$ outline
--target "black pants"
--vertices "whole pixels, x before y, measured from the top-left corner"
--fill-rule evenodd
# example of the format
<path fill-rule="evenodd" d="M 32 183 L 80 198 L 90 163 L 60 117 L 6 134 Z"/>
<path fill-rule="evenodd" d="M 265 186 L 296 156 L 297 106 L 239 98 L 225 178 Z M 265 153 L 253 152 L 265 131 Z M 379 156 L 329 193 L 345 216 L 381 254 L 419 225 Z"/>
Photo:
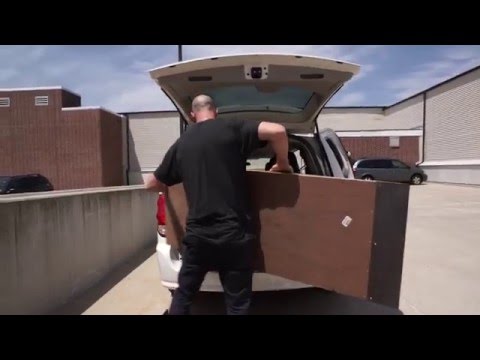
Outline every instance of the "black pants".
<path fill-rule="evenodd" d="M 218 271 L 224 291 L 226 306 L 228 315 L 248 315 L 252 295 L 253 259 L 254 254 L 253 241 L 221 245 L 207 243 L 199 239 L 189 237 L 183 241 L 182 266 L 178 278 L 179 287 L 175 290 L 169 311 L 169 315 L 190 315 L 190 308 L 194 297 L 200 288 L 208 271 Z"/>

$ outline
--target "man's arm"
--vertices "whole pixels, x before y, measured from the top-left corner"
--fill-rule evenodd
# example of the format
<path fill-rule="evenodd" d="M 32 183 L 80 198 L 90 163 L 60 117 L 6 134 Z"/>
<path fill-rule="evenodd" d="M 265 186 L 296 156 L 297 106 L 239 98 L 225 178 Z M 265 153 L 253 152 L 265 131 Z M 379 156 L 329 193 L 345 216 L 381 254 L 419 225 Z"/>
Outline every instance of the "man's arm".
<path fill-rule="evenodd" d="M 288 156 L 289 145 L 287 133 L 285 127 L 279 124 L 268 122 L 260 122 L 258 129 L 258 136 L 260 140 L 264 141 L 268 141 L 271 145 L 276 155 L 276 162 L 271 169 L 271 171 L 284 172 L 292 172 L 292 169 L 289 163 Z"/>

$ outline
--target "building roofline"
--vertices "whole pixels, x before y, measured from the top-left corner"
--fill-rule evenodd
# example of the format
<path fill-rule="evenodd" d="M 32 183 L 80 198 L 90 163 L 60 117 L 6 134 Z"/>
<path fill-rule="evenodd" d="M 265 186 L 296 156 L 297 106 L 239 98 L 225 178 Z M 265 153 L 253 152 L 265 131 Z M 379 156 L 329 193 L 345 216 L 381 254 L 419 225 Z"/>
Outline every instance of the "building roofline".
<path fill-rule="evenodd" d="M 62 108 L 62 111 L 73 111 L 92 110 L 100 110 L 111 114 L 120 117 L 122 117 L 122 114 L 111 111 L 99 106 L 86 106 L 84 107 L 66 107 Z"/>
<path fill-rule="evenodd" d="M 480 69 L 480 65 L 477 65 L 477 66 L 465 71 L 450 78 L 428 88 L 424 90 L 414 94 L 410 96 L 391 105 L 385 107 L 385 110 L 393 107 L 402 103 L 410 100 L 416 97 L 433 90 L 439 87 L 457 79 L 468 74 Z"/>
<path fill-rule="evenodd" d="M 336 134 L 341 138 L 348 138 L 355 137 L 353 138 L 370 137 L 388 137 L 392 136 L 407 137 L 420 137 L 423 133 L 423 129 L 392 129 L 378 130 L 336 130 Z"/>
<path fill-rule="evenodd" d="M 325 106 L 324 109 L 383 109 L 387 106 Z"/>
<path fill-rule="evenodd" d="M 44 87 L 35 87 L 15 88 L 0 88 L 0 92 L 5 92 L 26 91 L 33 91 L 52 90 L 62 90 L 71 93 L 80 97 L 81 97 L 81 95 L 71 90 L 61 86 L 48 86 Z"/>
<path fill-rule="evenodd" d="M 345 132 L 376 132 L 395 131 L 422 131 L 422 129 L 410 128 L 397 129 L 399 128 L 395 129 L 371 129 L 363 130 L 365 129 L 360 130 L 356 129 L 358 130 L 352 129 L 354 130 L 336 130 L 334 131 L 338 133 Z"/>
<path fill-rule="evenodd" d="M 143 111 L 125 112 L 120 112 L 117 114 L 126 115 L 132 115 L 141 114 L 160 113 L 180 113 L 176 110 L 151 110 L 149 111 Z"/>

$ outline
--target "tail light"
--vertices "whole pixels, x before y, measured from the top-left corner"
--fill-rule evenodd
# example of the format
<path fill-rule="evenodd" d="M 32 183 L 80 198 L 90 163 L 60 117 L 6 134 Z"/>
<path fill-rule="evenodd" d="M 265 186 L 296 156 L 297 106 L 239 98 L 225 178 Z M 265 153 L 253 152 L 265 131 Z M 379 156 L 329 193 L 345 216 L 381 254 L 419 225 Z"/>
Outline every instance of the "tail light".
<path fill-rule="evenodd" d="M 163 194 L 159 194 L 159 196 L 157 200 L 157 214 L 158 232 L 161 236 L 165 237 L 166 229 L 165 230 L 166 220 L 165 199 L 165 195 Z"/>

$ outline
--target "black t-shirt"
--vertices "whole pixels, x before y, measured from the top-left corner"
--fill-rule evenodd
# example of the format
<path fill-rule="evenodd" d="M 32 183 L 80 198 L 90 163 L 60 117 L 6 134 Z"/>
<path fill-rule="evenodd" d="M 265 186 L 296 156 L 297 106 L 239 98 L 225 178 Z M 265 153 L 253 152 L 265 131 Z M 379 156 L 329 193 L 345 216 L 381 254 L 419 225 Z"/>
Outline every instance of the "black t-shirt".
<path fill-rule="evenodd" d="M 248 192 L 246 177 L 246 162 L 248 157 L 253 150 L 266 144 L 258 139 L 258 129 L 260 122 L 256 121 L 234 120 L 224 120 L 217 119 L 205 121 L 191 125 L 173 145 L 167 152 L 161 164 L 154 173 L 155 177 L 167 186 L 171 186 L 183 182 L 189 207 L 189 213 L 187 219 L 186 235 L 216 243 L 222 243 L 234 241 L 242 241 L 252 234 L 251 221 L 251 215 L 249 211 Z"/>

